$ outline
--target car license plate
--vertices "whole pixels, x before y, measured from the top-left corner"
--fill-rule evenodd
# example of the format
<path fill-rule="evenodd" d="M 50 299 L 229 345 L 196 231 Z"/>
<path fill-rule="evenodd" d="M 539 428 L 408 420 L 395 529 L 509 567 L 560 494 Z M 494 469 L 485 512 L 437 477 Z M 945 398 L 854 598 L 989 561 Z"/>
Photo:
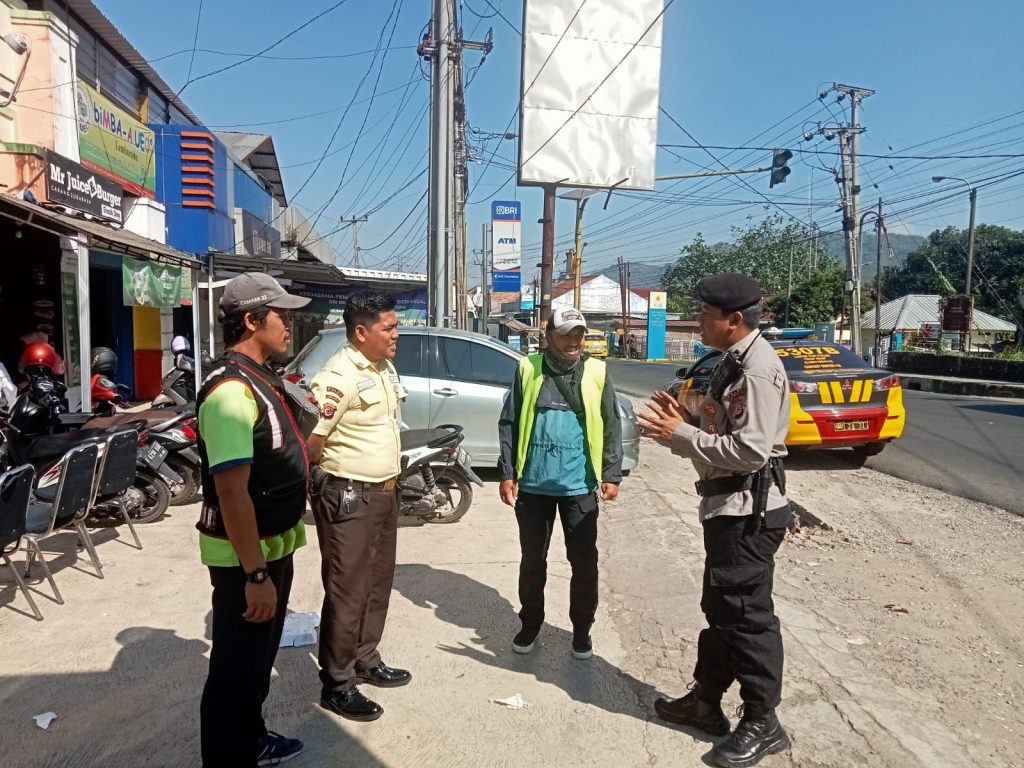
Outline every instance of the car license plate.
<path fill-rule="evenodd" d="M 145 448 L 142 457 L 143 463 L 155 471 L 161 465 L 168 454 L 168 450 L 158 443 L 152 443 Z"/>
<path fill-rule="evenodd" d="M 870 422 L 866 420 L 857 420 L 853 421 L 839 421 L 834 423 L 834 430 L 837 432 L 848 432 L 867 431 L 870 427 Z"/>

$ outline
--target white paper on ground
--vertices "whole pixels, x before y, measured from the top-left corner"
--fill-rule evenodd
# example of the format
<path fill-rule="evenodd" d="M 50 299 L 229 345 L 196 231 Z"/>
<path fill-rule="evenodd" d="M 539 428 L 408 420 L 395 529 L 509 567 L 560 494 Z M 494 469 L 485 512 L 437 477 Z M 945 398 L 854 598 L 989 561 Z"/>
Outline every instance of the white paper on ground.
<path fill-rule="evenodd" d="M 47 730 L 52 722 L 57 716 L 55 712 L 49 711 L 33 717 L 38 727 L 42 729 Z"/>
<path fill-rule="evenodd" d="M 505 699 L 490 699 L 490 702 L 504 706 L 515 710 L 527 708 L 532 706 L 524 700 L 520 694 L 516 694 Z"/>
<path fill-rule="evenodd" d="M 280 647 L 299 647 L 317 644 L 317 635 L 316 630 L 320 623 L 320 615 L 316 612 L 309 612 L 303 613 L 293 612 L 286 615 Z"/>

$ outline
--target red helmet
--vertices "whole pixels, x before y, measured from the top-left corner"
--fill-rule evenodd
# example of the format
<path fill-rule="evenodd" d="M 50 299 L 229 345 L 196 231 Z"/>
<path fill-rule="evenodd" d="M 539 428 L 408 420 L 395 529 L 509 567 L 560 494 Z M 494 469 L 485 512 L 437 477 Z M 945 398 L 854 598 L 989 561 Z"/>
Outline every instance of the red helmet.
<path fill-rule="evenodd" d="M 50 344 L 43 342 L 36 342 L 26 346 L 19 362 L 19 372 L 26 372 L 33 368 L 40 367 L 52 374 L 59 374 L 63 369 L 63 362 L 55 350 Z"/>

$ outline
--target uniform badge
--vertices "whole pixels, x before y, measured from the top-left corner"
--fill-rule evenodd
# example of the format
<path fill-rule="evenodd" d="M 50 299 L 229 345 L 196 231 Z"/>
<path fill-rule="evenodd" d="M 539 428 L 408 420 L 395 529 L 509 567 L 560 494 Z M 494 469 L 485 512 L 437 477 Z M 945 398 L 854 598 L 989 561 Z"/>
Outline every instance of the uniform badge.
<path fill-rule="evenodd" d="M 706 432 L 710 434 L 715 434 L 719 431 L 717 425 L 713 422 L 708 422 L 705 426 Z"/>
<path fill-rule="evenodd" d="M 717 409 L 714 403 L 709 402 L 704 405 L 704 412 L 708 417 L 712 418 L 717 414 Z"/>
<path fill-rule="evenodd" d="M 321 415 L 324 420 L 329 420 L 333 418 L 337 412 L 336 406 L 331 405 L 326 405 L 322 408 Z"/>

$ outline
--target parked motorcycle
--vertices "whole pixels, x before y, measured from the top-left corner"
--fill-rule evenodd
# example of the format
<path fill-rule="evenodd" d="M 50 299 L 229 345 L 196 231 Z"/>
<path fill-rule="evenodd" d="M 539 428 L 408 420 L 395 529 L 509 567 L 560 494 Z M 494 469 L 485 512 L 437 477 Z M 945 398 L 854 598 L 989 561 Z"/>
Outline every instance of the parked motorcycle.
<path fill-rule="evenodd" d="M 162 380 L 161 393 L 152 401 L 152 407 L 170 407 L 186 405 L 196 401 L 195 377 L 195 361 L 191 354 L 191 345 L 185 337 L 179 336 L 172 341 L 172 352 L 174 356 L 173 366 L 164 376 Z M 207 369 L 214 360 L 205 351 L 201 351 L 201 365 Z"/>
<path fill-rule="evenodd" d="M 483 483 L 473 471 L 471 456 L 460 445 L 464 438 L 462 427 L 457 425 L 443 425 L 435 429 L 417 430 L 406 430 L 401 433 L 401 473 L 398 480 L 400 495 L 400 514 L 417 518 L 429 523 L 447 524 L 455 522 L 463 517 L 471 506 L 473 497 L 472 483 L 483 487 Z"/>
<path fill-rule="evenodd" d="M 102 451 L 112 431 L 105 426 L 99 425 L 83 429 L 82 417 L 92 414 L 68 414 L 60 409 L 62 384 L 32 375 L 28 386 L 19 396 L 9 414 L 0 416 L 0 464 L 4 469 L 29 462 L 36 468 L 37 482 L 35 493 L 42 499 L 50 500 L 55 496 L 59 482 L 61 460 L 67 451 L 78 445 L 96 442 Z M 129 515 L 138 522 L 152 522 L 165 514 L 170 498 L 167 485 L 143 460 L 143 448 L 148 435 L 140 422 L 129 422 L 116 425 L 121 428 L 132 427 L 139 432 L 139 452 L 136 478 L 132 486 L 125 491 L 119 500 L 99 498 L 90 511 L 91 517 L 120 519 L 121 515 L 119 501 L 123 501 Z"/>

